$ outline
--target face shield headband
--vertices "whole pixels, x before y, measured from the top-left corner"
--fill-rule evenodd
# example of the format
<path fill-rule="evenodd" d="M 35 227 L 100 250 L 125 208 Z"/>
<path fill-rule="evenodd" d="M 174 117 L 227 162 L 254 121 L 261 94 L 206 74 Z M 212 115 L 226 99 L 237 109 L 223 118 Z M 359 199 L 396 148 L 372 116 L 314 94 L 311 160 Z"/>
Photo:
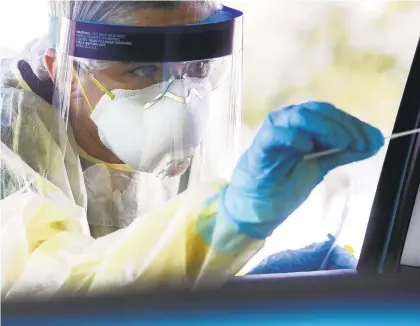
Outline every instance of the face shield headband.
<path fill-rule="evenodd" d="M 63 23 L 68 27 L 63 29 L 70 32 L 70 37 L 60 37 L 60 48 L 70 57 L 86 59 L 131 62 L 175 62 L 205 60 L 217 58 L 230 55 L 242 49 L 242 23 L 243 13 L 232 8 L 224 7 L 220 11 L 198 24 L 179 26 L 157 26 L 153 27 L 141 26 L 132 26 L 96 23 L 80 21 L 73 21 L 63 18 Z"/>

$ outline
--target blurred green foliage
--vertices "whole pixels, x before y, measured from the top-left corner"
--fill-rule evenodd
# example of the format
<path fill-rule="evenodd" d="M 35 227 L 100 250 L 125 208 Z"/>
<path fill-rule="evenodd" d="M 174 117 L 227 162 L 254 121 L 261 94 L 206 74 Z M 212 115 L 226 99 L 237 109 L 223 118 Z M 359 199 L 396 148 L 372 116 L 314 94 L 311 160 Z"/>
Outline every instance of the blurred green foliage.
<path fill-rule="evenodd" d="M 370 47 L 352 46 L 350 27 L 356 22 L 350 16 L 346 7 L 330 3 L 327 8 L 322 19 L 311 29 L 303 29 L 299 32 L 297 41 L 300 45 L 300 59 L 310 63 L 313 54 L 321 45 L 326 46 L 331 57 L 327 66 L 315 71 L 304 85 L 295 85 L 284 80 L 275 94 L 264 104 L 256 103 L 250 90 L 245 85 L 244 94 L 244 119 L 245 123 L 252 126 L 261 122 L 267 112 L 278 106 L 309 100 L 321 100 L 331 102 L 350 113 L 381 127 L 389 127 L 393 125 L 408 69 L 402 65 L 398 57 L 384 52 L 374 46 Z M 394 15 L 412 11 L 413 7 L 419 8 L 419 3 L 403 2 L 390 2 L 381 16 L 373 18 L 372 26 L 380 31 L 388 26 L 387 24 Z"/>

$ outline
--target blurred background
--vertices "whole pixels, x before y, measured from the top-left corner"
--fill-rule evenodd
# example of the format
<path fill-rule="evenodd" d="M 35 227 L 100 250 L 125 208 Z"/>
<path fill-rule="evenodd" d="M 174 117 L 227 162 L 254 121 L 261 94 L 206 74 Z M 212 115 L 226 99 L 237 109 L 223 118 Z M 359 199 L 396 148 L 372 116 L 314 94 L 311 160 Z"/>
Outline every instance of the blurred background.
<path fill-rule="evenodd" d="M 385 135 L 391 134 L 399 104 L 420 34 L 420 1 L 308 1 L 228 0 L 223 3 L 243 10 L 245 15 L 244 52 L 244 109 L 243 150 L 249 145 L 266 113 L 276 107 L 311 100 L 327 101 L 381 129 Z M 355 256 L 359 257 L 379 177 L 386 152 L 386 147 L 372 159 L 342 167 L 332 172 L 303 205 L 268 240 L 263 251 L 250 262 L 245 271 L 268 255 L 286 249 L 297 249 L 316 241 L 324 240 L 327 232 L 338 234 L 338 244 L 352 246 Z"/>
<path fill-rule="evenodd" d="M 244 52 L 244 125 L 242 137 L 242 150 L 247 148 L 267 112 L 279 106 L 310 100 L 321 100 L 331 102 L 346 111 L 378 127 L 387 135 L 391 133 L 406 79 L 420 34 L 420 1 L 321 1 L 225 0 L 225 4 L 243 10 L 245 15 Z M 373 158 L 338 169 L 329 175 L 299 210 L 279 228 L 268 241 L 263 251 L 250 262 L 248 268 L 258 263 L 263 257 L 281 250 L 299 248 L 323 238 L 327 232 L 335 232 L 339 229 L 347 196 L 349 208 L 338 242 L 343 245 L 350 245 L 354 250 L 355 256 L 359 256 L 378 180 L 386 151 L 386 147 Z M 0 19 L 0 55 L 5 56 L 18 54 L 30 40 L 45 34 L 49 26 L 45 0 L 15 0 L 1 2 Z"/>

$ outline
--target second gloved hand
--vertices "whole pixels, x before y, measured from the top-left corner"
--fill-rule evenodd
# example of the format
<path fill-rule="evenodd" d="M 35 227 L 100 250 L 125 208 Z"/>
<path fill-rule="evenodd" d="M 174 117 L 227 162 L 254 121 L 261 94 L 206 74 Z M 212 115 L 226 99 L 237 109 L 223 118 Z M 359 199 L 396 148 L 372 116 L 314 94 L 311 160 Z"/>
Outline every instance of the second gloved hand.
<path fill-rule="evenodd" d="M 258 274 L 266 274 L 289 273 L 320 271 L 325 260 L 325 270 L 356 270 L 357 266 L 357 259 L 348 251 L 344 248 L 338 245 L 335 245 L 335 237 L 328 233 L 328 240 L 318 243 L 314 243 L 304 248 L 297 250 L 287 250 L 271 255 L 263 260 L 260 264 L 253 268 L 247 275 Z"/>
<path fill-rule="evenodd" d="M 308 102 L 303 104 L 285 107 L 272 112 L 268 115 L 250 147 L 241 158 L 234 172 L 229 185 L 225 188 L 220 197 L 221 213 L 234 222 L 242 233 L 254 238 L 263 239 L 271 235 L 274 230 L 306 200 L 314 188 L 322 181 L 326 174 L 336 167 L 371 157 L 384 145 L 384 137 L 379 130 L 336 108 L 331 104 L 320 102 Z M 336 148 L 344 149 L 342 152 L 310 160 L 304 160 L 304 155 Z"/>

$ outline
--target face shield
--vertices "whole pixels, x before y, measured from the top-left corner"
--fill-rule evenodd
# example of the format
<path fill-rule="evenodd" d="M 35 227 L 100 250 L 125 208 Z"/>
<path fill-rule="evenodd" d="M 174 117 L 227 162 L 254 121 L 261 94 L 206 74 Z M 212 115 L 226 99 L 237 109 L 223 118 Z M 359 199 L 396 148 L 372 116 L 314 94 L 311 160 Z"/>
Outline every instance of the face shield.
<path fill-rule="evenodd" d="M 68 143 L 62 135 L 68 135 L 81 158 L 89 201 L 102 203 L 89 204 L 100 224 L 119 227 L 122 219 L 128 224 L 139 214 L 139 206 L 143 211 L 162 204 L 162 200 L 153 200 L 156 196 L 166 200 L 196 183 L 217 178 L 228 178 L 238 158 L 238 141 L 241 118 L 242 18 L 242 13 L 224 6 L 222 14 L 195 25 L 165 27 L 161 26 L 151 27 L 117 25 L 68 20 L 63 18 L 61 22 L 55 78 L 54 113 L 61 122 L 54 124 L 51 132 L 58 141 L 63 152 Z"/>

